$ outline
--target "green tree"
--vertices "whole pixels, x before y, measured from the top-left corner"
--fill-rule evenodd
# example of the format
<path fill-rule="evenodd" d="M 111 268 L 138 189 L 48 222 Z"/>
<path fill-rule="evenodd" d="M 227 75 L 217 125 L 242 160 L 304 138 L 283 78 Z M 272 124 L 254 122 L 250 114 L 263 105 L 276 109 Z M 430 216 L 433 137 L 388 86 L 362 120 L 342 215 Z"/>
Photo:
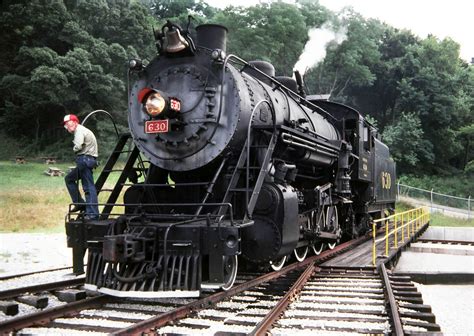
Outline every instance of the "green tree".
<path fill-rule="evenodd" d="M 466 173 L 467 172 L 474 173 L 474 152 L 472 148 L 474 140 L 474 123 L 460 128 L 457 135 L 460 139 L 461 142 L 464 146 L 464 150 L 460 157 L 462 161 L 461 165 Z"/>
<path fill-rule="evenodd" d="M 18 4 L 4 3 L 0 16 L 0 42 L 8 48 L 0 54 L 0 94 L 3 98 L 0 104 L 0 124 L 4 132 L 16 137 L 22 137 L 35 144 L 36 149 L 55 141 L 57 137 L 48 137 L 60 129 L 61 116 L 67 111 L 83 114 L 95 109 L 105 109 L 111 111 L 120 121 L 125 122 L 127 94 L 126 90 L 127 62 L 130 57 L 137 57 L 151 59 L 156 54 L 153 41 L 152 26 L 156 22 L 146 8 L 137 2 L 97 0 L 79 1 L 58 0 L 46 2 L 39 0 L 34 0 Z"/>
<path fill-rule="evenodd" d="M 421 122 L 419 117 L 414 113 L 402 113 L 400 119 L 394 124 L 386 127 L 385 131 L 383 133 L 383 138 L 385 142 L 390 148 L 391 154 L 397 163 L 397 167 L 406 172 L 414 171 L 421 161 L 425 161 L 428 163 L 433 163 L 434 158 L 431 149 L 431 144 L 424 137 L 424 133 L 421 127 Z"/>
<path fill-rule="evenodd" d="M 303 15 L 303 11 L 296 6 L 281 2 L 273 2 L 269 4 L 262 4 L 246 8 L 230 6 L 215 15 L 215 20 L 229 29 L 228 52 L 233 53 L 246 60 L 263 60 L 271 62 L 274 66 L 277 74 L 291 76 L 293 67 L 302 51 L 308 38 L 308 27 L 305 22 L 313 22 L 317 20 Z"/>
<path fill-rule="evenodd" d="M 149 2 L 154 14 L 158 19 L 163 20 L 181 17 L 185 19 L 184 22 L 187 22 L 186 16 L 189 14 L 193 14 L 193 15 L 206 18 L 210 18 L 216 13 L 216 9 L 208 4 L 201 0 L 196 1 L 196 0 L 154 0 Z"/>
<path fill-rule="evenodd" d="M 379 62 L 374 63 L 371 67 L 371 71 L 376 78 L 371 85 L 358 87 L 350 86 L 347 91 L 348 95 L 353 97 L 353 103 L 362 111 L 375 117 L 379 122 L 379 126 L 383 129 L 386 125 L 393 124 L 399 117 L 400 111 L 397 107 L 398 100 L 401 96 L 400 86 L 400 82 L 403 81 L 407 73 L 401 65 L 403 59 L 407 53 L 407 48 L 418 43 L 418 39 L 409 31 L 405 30 L 399 30 L 389 26 L 384 26 L 384 30 L 380 39 L 376 40 L 377 45 L 380 55 Z"/>
<path fill-rule="evenodd" d="M 456 130 L 463 126 L 461 122 L 465 107 L 459 102 L 465 97 L 462 93 L 463 84 L 461 79 L 464 71 L 459 58 L 459 45 L 450 39 L 439 40 L 430 35 L 419 44 L 407 47 L 407 55 L 402 61 L 406 74 L 399 84 L 400 96 L 397 101 L 396 108 L 400 111 L 416 111 L 421 121 L 423 130 L 427 139 L 432 143 L 435 160 L 435 166 L 437 170 L 449 170 L 451 160 L 460 154 L 462 147 L 456 137 Z"/>
<path fill-rule="evenodd" d="M 376 78 L 373 70 L 376 64 L 380 63 L 381 54 L 378 49 L 377 41 L 381 38 L 386 27 L 378 21 L 373 19 L 367 20 L 357 13 L 350 9 L 345 9 L 342 20 L 336 20 L 334 24 L 336 29 L 345 26 L 347 37 L 341 44 L 331 43 L 327 45 L 327 53 L 325 59 L 307 73 L 306 78 L 307 84 L 312 92 L 324 94 L 331 94 L 332 100 L 348 103 L 352 105 L 357 105 L 355 98 L 351 98 L 349 91 L 360 88 L 365 88 L 372 85 Z"/>

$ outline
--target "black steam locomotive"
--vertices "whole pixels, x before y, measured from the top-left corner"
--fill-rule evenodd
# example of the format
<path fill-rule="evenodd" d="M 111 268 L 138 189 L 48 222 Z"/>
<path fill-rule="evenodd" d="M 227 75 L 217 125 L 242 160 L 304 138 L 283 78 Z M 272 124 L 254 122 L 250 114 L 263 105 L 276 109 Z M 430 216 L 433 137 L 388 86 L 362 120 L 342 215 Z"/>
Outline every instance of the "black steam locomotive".
<path fill-rule="evenodd" d="M 86 282 L 88 288 L 116 296 L 148 297 L 198 296 L 203 288 L 231 288 L 239 267 L 270 267 L 278 271 L 291 255 L 301 262 L 311 250 L 318 255 L 325 247 L 333 248 L 339 241 L 365 234 L 372 219 L 382 217 L 395 208 L 395 166 L 377 131 L 355 109 L 314 96 L 305 96 L 300 75 L 295 78 L 276 76 L 272 65 L 262 61 L 247 62 L 234 55 L 226 55 L 226 27 L 208 24 L 197 26 L 195 38 L 175 24 L 168 22 L 155 35 L 159 54 L 146 68 L 137 60 L 130 61 L 130 71 L 137 79 L 130 92 L 128 121 L 134 145 L 110 198 L 104 206 L 99 220 L 88 220 L 69 214 L 66 221 L 69 246 L 73 248 L 74 271 L 82 272 L 84 251 L 88 251 Z M 100 192 L 115 160 L 127 140 L 124 134 L 96 183 Z M 122 204 L 117 202 L 120 191 L 125 185 Z"/>

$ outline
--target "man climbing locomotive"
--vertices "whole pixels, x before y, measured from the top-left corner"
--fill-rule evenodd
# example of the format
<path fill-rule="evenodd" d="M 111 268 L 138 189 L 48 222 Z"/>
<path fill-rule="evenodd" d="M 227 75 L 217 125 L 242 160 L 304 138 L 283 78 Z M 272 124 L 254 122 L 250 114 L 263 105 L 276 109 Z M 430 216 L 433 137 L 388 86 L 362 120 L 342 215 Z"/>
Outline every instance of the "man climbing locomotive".
<path fill-rule="evenodd" d="M 226 27 L 210 24 L 197 26 L 197 39 L 168 21 L 156 35 L 159 55 L 145 68 L 136 60 L 130 61 L 130 70 L 137 78 L 130 94 L 128 122 L 135 147 L 125 167 L 133 172 L 133 164 L 143 156 L 148 162 L 143 181 L 134 181 L 123 196 L 123 203 L 107 204 L 97 221 L 82 221 L 69 216 L 66 224 L 70 245 L 74 251 L 88 250 L 87 287 L 112 295 L 140 297 L 199 296 L 201 288 L 210 287 L 228 289 L 234 284 L 239 262 L 249 266 L 281 268 L 291 255 L 301 262 L 310 250 L 318 255 L 325 247 L 333 248 L 339 241 L 365 234 L 372 218 L 378 218 L 394 208 L 395 191 L 391 181 L 395 179 L 395 166 L 375 129 L 355 110 L 347 106 L 307 96 L 291 77 L 277 77 L 271 63 L 259 61 L 247 62 L 234 55 L 226 55 Z M 120 207 L 124 209 L 114 214 L 112 210 Z"/>

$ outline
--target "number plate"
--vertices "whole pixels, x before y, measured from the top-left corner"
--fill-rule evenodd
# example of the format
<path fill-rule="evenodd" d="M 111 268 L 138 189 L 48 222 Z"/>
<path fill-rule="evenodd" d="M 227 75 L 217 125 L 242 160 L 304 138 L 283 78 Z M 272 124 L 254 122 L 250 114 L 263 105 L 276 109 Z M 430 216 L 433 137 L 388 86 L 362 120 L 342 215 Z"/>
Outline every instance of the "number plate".
<path fill-rule="evenodd" d="M 165 133 L 169 131 L 169 124 L 168 119 L 164 119 L 166 120 L 145 121 L 145 133 Z"/>

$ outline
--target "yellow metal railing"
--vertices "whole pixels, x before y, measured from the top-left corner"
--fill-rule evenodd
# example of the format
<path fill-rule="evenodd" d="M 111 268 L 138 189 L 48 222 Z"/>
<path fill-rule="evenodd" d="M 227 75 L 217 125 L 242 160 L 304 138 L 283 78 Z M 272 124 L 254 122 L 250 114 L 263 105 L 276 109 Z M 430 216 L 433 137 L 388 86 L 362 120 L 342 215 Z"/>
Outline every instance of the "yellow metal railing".
<path fill-rule="evenodd" d="M 393 242 L 394 248 L 398 248 L 399 237 L 399 233 L 401 233 L 401 242 L 404 243 L 406 239 L 408 240 L 425 224 L 430 221 L 430 215 L 428 209 L 425 207 L 418 207 L 420 208 L 413 209 L 395 214 L 381 219 L 375 220 L 372 223 L 373 237 L 372 256 L 372 260 L 374 267 L 376 264 L 376 257 L 377 251 L 376 247 L 377 243 L 385 240 L 385 255 L 388 256 L 389 252 L 389 241 L 391 236 L 394 236 Z M 376 235 L 377 223 L 382 223 L 382 226 L 385 225 L 385 235 L 377 240 Z M 392 231 L 389 230 L 390 223 L 394 224 Z"/>

